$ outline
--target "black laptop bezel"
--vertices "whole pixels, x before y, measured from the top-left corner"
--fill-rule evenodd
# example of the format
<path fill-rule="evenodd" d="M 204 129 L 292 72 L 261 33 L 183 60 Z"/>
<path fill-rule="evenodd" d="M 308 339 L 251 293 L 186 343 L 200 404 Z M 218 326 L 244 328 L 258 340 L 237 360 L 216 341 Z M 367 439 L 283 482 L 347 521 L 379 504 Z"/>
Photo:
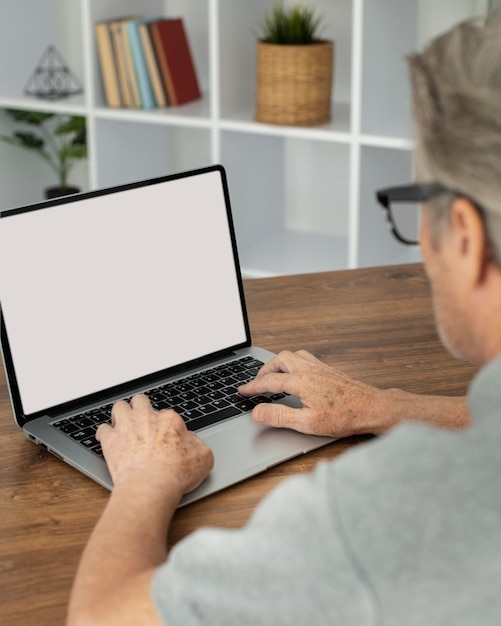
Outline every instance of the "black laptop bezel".
<path fill-rule="evenodd" d="M 161 380 L 168 378 L 232 354 L 237 350 L 250 347 L 251 343 L 250 330 L 240 267 L 237 244 L 231 208 L 227 179 L 224 166 L 218 164 L 210 166 L 97 190 L 86 192 L 7 210 L 0 211 L 0 219 L 12 217 L 20 214 L 64 204 L 69 204 L 94 197 L 107 195 L 146 186 L 213 172 L 219 172 L 221 177 L 236 274 L 244 325 L 246 340 L 241 343 L 179 365 L 154 372 L 123 384 L 105 389 L 99 392 L 84 396 L 73 401 L 64 403 L 39 411 L 28 414 L 24 413 L 14 365 L 9 343 L 8 336 L 0 301 L 0 338 L 4 364 L 14 412 L 14 418 L 20 429 L 28 422 L 43 416 L 55 417 L 71 412 L 76 412 L 82 407 L 104 403 L 108 398 L 124 395 L 133 387 L 152 387 Z"/>

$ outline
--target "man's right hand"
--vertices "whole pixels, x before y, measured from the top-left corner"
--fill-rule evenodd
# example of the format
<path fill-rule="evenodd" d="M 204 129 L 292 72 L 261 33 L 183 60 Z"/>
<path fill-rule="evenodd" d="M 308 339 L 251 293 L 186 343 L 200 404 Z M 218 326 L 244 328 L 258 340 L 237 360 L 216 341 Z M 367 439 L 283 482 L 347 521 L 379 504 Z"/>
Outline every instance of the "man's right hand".
<path fill-rule="evenodd" d="M 239 393 L 247 397 L 265 393 L 287 393 L 299 397 L 303 406 L 299 408 L 291 408 L 279 403 L 265 403 L 257 405 L 253 410 L 252 416 L 255 421 L 269 426 L 290 428 L 303 433 L 336 437 L 343 437 L 361 434 L 381 434 L 402 421 L 421 421 L 437 426 L 453 428 L 463 427 L 469 423 L 470 417 L 465 397 L 428 396 L 410 393 L 397 389 L 379 389 L 355 380 L 338 370 L 323 363 L 307 351 L 292 352 L 283 351 L 263 366 L 253 381 L 239 388 Z"/>
<path fill-rule="evenodd" d="M 383 423 L 381 419 L 381 409 L 385 401 L 384 391 L 359 382 L 323 363 L 307 351 L 292 352 L 283 351 L 262 367 L 254 380 L 239 388 L 239 394 L 246 396 L 252 396 L 268 392 L 275 393 L 285 392 L 299 397 L 303 406 L 299 408 L 293 408 L 277 403 L 266 403 L 257 405 L 253 411 L 253 418 L 256 422 L 278 427 L 287 427 L 309 434 L 343 437 L 352 435 L 381 432 L 390 427 L 391 423 Z"/>

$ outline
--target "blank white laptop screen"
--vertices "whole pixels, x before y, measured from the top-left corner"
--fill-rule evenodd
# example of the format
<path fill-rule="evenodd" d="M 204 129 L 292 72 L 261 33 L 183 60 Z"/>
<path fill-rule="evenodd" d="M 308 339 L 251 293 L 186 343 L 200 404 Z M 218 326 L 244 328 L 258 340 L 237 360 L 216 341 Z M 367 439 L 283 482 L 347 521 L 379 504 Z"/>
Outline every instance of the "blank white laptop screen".
<path fill-rule="evenodd" d="M 0 220 L 0 297 L 24 413 L 29 414 L 246 342 L 246 333 L 220 171 L 210 171 L 200 174 L 92 197 L 17 215 Z"/>

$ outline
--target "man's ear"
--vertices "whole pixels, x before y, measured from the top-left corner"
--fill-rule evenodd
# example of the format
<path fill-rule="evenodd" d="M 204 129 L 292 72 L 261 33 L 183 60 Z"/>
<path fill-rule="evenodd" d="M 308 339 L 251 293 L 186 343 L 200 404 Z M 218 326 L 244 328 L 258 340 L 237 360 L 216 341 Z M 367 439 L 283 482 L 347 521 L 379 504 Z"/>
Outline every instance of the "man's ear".
<path fill-rule="evenodd" d="M 483 220 L 477 208 L 467 199 L 459 197 L 452 202 L 450 213 L 450 236 L 449 241 L 452 247 L 451 252 L 456 255 L 456 262 L 460 264 L 463 278 L 473 284 L 477 284 L 484 279 L 489 257 L 489 246 L 486 236 Z"/>

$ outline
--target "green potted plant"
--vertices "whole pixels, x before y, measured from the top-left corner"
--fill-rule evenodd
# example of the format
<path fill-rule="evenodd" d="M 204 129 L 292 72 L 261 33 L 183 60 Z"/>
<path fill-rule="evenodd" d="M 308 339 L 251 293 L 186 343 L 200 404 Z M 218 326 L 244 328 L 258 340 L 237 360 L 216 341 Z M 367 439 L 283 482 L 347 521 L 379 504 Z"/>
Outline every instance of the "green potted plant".
<path fill-rule="evenodd" d="M 322 39 L 319 34 L 319 28 L 323 19 L 316 16 L 314 10 L 301 4 L 288 7 L 277 5 L 264 15 L 257 38 L 256 107 L 256 120 L 261 122 L 286 125 L 309 126 L 324 124 L 331 119 L 331 98 L 334 56 L 334 42 Z"/>
<path fill-rule="evenodd" d="M 79 189 L 68 184 L 69 174 L 77 161 L 87 158 L 86 122 L 84 117 L 64 115 L 37 111 L 10 109 L 6 109 L 6 113 L 16 122 L 22 125 L 26 130 L 15 131 L 11 136 L 1 135 L 0 139 L 5 142 L 30 151 L 42 158 L 56 174 L 58 179 L 58 185 L 44 190 L 47 198 L 77 193 Z"/>

